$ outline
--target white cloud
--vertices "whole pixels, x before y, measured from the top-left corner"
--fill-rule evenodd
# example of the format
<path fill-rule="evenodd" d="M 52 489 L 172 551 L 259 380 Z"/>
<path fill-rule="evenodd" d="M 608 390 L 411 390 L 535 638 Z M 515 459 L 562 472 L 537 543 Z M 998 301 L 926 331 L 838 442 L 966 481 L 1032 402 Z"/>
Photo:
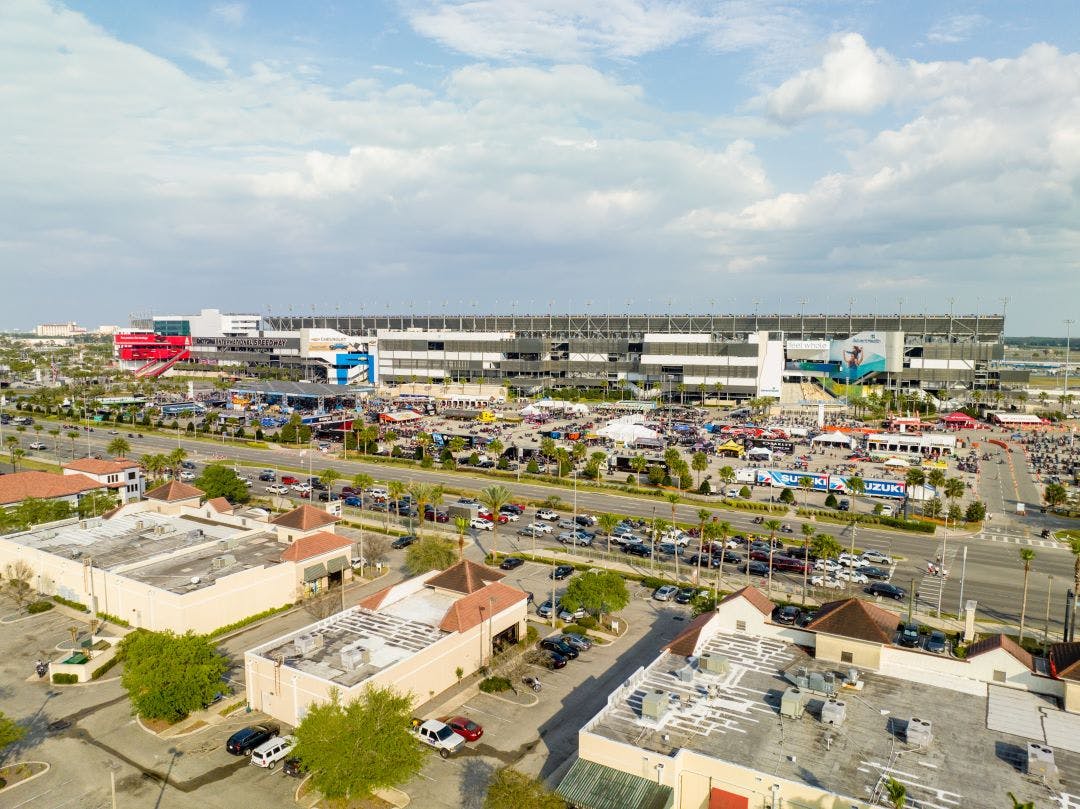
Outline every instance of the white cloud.
<path fill-rule="evenodd" d="M 968 39 L 980 28 L 988 23 L 987 18 L 979 14 L 952 15 L 936 22 L 927 34 L 927 40 L 936 44 L 954 44 L 962 42 Z"/>
<path fill-rule="evenodd" d="M 819 113 L 845 113 L 866 114 L 876 111 L 896 93 L 900 70 L 890 55 L 882 50 L 871 50 L 861 35 L 853 32 L 831 37 L 820 66 L 805 70 L 784 82 L 765 97 L 765 106 L 770 116 L 784 122 L 794 122 Z"/>
<path fill-rule="evenodd" d="M 213 15 L 230 25 L 235 26 L 241 26 L 246 20 L 248 8 L 246 3 L 241 3 L 237 2 L 217 5 L 210 9 Z"/>

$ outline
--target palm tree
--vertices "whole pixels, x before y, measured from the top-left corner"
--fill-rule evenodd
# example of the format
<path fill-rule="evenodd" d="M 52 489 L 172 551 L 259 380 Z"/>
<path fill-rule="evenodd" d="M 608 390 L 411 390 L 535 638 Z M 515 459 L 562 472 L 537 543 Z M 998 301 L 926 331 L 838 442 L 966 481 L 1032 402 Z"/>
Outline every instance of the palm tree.
<path fill-rule="evenodd" d="M 432 485 L 420 482 L 411 482 L 408 487 L 408 491 L 416 503 L 418 514 L 419 523 L 417 531 L 418 536 L 422 535 L 423 524 L 425 517 L 425 506 L 432 501 L 433 497 Z"/>
<path fill-rule="evenodd" d="M 22 460 L 26 455 L 26 451 L 20 448 L 14 448 L 11 452 L 13 471 L 18 471 L 18 462 Z"/>
<path fill-rule="evenodd" d="M 405 483 L 399 480 L 390 480 L 387 484 L 387 492 L 391 502 L 395 504 L 395 509 L 400 517 L 400 511 L 396 504 L 399 503 L 407 488 Z M 386 525 L 388 531 L 389 529 L 390 504 L 388 504 L 386 515 Z"/>
<path fill-rule="evenodd" d="M 885 783 L 885 789 L 887 798 L 893 809 L 903 809 L 906 805 L 906 786 L 890 776 Z"/>
<path fill-rule="evenodd" d="M 840 543 L 832 536 L 828 534 L 815 534 L 811 541 L 811 548 L 814 555 L 821 559 L 834 559 L 838 557 L 842 549 Z"/>
<path fill-rule="evenodd" d="M 1068 541 L 1071 553 L 1074 555 L 1074 584 L 1073 593 L 1080 593 L 1080 538 L 1074 537 L 1070 537 Z"/>
<path fill-rule="evenodd" d="M 498 562 L 497 538 L 498 516 L 502 507 L 511 501 L 511 493 L 505 486 L 495 485 L 482 490 L 478 499 L 488 510 L 492 516 L 492 554 L 493 562 Z"/>
<path fill-rule="evenodd" d="M 954 506 L 951 501 L 961 498 L 964 494 L 965 488 L 963 481 L 958 478 L 949 478 L 945 481 L 944 488 L 944 493 L 950 505 L 947 512 L 954 511 Z"/>
<path fill-rule="evenodd" d="M 111 440 L 106 447 L 106 452 L 113 457 L 125 457 L 131 450 L 131 445 L 124 437 L 118 437 Z"/>
<path fill-rule="evenodd" d="M 11 463 L 14 468 L 15 463 L 14 454 L 19 445 L 19 440 L 17 436 L 8 436 L 3 440 L 7 446 L 8 450 L 11 454 Z"/>
<path fill-rule="evenodd" d="M 703 452 L 699 451 L 694 453 L 691 460 L 691 469 L 697 473 L 697 485 L 700 490 L 701 487 L 701 473 L 705 471 L 708 467 L 708 456 Z"/>
<path fill-rule="evenodd" d="M 802 490 L 804 499 L 803 500 L 803 508 L 807 509 L 807 501 L 808 495 L 813 486 L 813 479 L 808 475 L 803 475 L 798 478 L 798 487 Z"/>
<path fill-rule="evenodd" d="M 916 468 L 909 468 L 905 474 L 905 481 L 907 488 L 907 496 L 905 499 L 905 516 L 908 515 L 907 505 L 910 501 L 911 493 L 912 489 L 923 486 L 926 481 L 926 474 L 922 469 Z"/>
<path fill-rule="evenodd" d="M 856 516 L 858 501 L 858 496 L 865 492 L 865 483 L 864 478 L 854 475 L 848 478 L 847 487 L 852 496 L 851 513 L 851 555 L 855 556 L 855 544 L 857 520 Z"/>
<path fill-rule="evenodd" d="M 804 563 L 803 574 L 803 603 L 805 607 L 807 599 L 810 550 L 810 543 L 816 532 L 815 527 L 808 523 L 804 523 L 801 528 L 803 536 L 803 559 Z"/>
<path fill-rule="evenodd" d="M 186 450 L 181 447 L 177 447 L 166 456 L 168 466 L 172 472 L 174 477 L 179 477 L 179 471 L 183 462 L 186 458 L 188 454 Z"/>
<path fill-rule="evenodd" d="M 160 479 L 163 473 L 169 466 L 168 461 L 163 454 L 148 454 L 141 457 L 141 463 L 150 479 L 155 481 Z"/>
<path fill-rule="evenodd" d="M 48 431 L 50 435 L 54 441 L 54 453 L 56 456 L 58 466 L 60 463 L 59 448 L 59 444 L 58 437 L 61 431 L 57 428 L 53 428 Z"/>
<path fill-rule="evenodd" d="M 71 446 L 72 460 L 75 456 L 75 440 L 79 437 L 79 433 L 74 430 L 70 430 L 65 433 L 66 437 L 71 441 Z"/>
<path fill-rule="evenodd" d="M 503 442 L 496 438 L 487 443 L 485 449 L 493 456 L 493 460 L 498 461 L 501 456 L 504 449 L 505 448 Z"/>
<path fill-rule="evenodd" d="M 470 523 L 468 519 L 462 516 L 457 516 L 454 520 L 454 524 L 458 532 L 458 558 L 460 562 L 463 558 L 463 554 L 465 541 L 465 534 L 470 527 Z"/>
<path fill-rule="evenodd" d="M 632 457 L 628 463 L 637 476 L 637 482 L 639 486 L 641 482 L 640 478 L 642 474 L 648 466 L 648 462 L 646 458 L 640 454 Z"/>
<path fill-rule="evenodd" d="M 699 573 L 704 553 L 705 527 L 712 515 L 708 509 L 702 508 L 697 511 L 697 516 L 699 520 L 699 546 L 698 563 L 695 567 L 694 582 L 697 583 L 699 579 Z M 710 566 L 711 564 L 711 552 L 710 554 Z"/>
<path fill-rule="evenodd" d="M 608 513 L 602 513 L 598 518 L 597 523 L 599 528 L 604 534 L 606 538 L 607 552 L 609 555 L 611 551 L 611 537 L 614 530 L 619 523 L 619 518 L 612 514 Z"/>
<path fill-rule="evenodd" d="M 674 527 L 676 523 L 676 508 L 680 501 L 678 493 L 670 492 L 664 497 L 669 503 L 671 507 L 671 518 L 672 526 Z"/>
<path fill-rule="evenodd" d="M 667 521 L 661 518 L 654 518 L 652 528 L 652 548 L 654 555 L 658 537 L 662 535 L 665 530 L 669 527 Z M 674 562 L 674 568 L 675 582 L 678 583 L 678 571 L 679 553 L 676 552 L 673 556 Z"/>
<path fill-rule="evenodd" d="M 1035 809 L 1035 805 L 1033 801 L 1020 802 L 1011 791 L 1006 794 L 1011 800 L 1013 804 L 1012 809 Z"/>
<path fill-rule="evenodd" d="M 1031 569 L 1031 563 L 1037 554 L 1030 548 L 1020 548 L 1019 555 L 1023 566 L 1024 576 L 1022 600 L 1019 633 L 1019 641 L 1022 646 L 1023 643 L 1026 613 L 1026 606 L 1028 591 L 1029 576 Z"/>
<path fill-rule="evenodd" d="M 774 545 L 777 533 L 781 527 L 781 521 L 774 519 L 770 519 L 763 522 L 763 527 L 769 530 L 770 534 L 769 537 L 770 545 L 769 554 L 768 587 L 768 592 L 771 598 L 773 575 L 773 567 Z"/>

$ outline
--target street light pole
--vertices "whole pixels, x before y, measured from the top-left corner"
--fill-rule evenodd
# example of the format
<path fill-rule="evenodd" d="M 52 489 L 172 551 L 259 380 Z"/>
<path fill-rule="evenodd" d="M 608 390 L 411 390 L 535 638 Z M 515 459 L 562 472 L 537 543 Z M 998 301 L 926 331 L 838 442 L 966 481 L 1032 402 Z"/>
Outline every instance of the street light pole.
<path fill-rule="evenodd" d="M 936 617 L 940 619 L 942 598 L 945 584 L 945 564 L 947 549 L 948 516 L 946 513 L 941 557 L 938 561 L 937 570 L 937 574 L 940 580 L 940 585 L 938 591 Z"/>
<path fill-rule="evenodd" d="M 1069 372 L 1070 349 L 1071 335 L 1071 326 L 1076 321 L 1073 319 L 1066 319 L 1064 322 L 1066 326 L 1066 343 L 1065 360 L 1064 377 L 1063 396 L 1068 394 Z"/>

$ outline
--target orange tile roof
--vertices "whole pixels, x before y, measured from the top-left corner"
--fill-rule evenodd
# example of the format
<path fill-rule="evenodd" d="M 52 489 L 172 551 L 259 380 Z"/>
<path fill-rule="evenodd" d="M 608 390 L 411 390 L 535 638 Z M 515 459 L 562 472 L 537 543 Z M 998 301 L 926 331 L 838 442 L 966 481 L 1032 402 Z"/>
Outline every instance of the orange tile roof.
<path fill-rule="evenodd" d="M 224 497 L 219 497 L 208 500 L 205 504 L 208 507 L 220 513 L 232 513 L 234 510 L 234 506 Z"/>
<path fill-rule="evenodd" d="M 296 540 L 283 551 L 280 557 L 281 561 L 300 562 L 324 554 L 351 547 L 353 543 L 350 539 L 328 532 L 319 532 Z"/>
<path fill-rule="evenodd" d="M 737 598 L 743 598 L 765 615 L 766 617 L 770 617 L 775 607 L 774 603 L 763 593 L 751 584 L 733 592 L 720 602 L 721 605 Z"/>
<path fill-rule="evenodd" d="M 1007 652 L 1029 669 L 1034 671 L 1034 663 L 1032 655 L 1025 650 L 1015 641 L 1003 634 L 997 634 L 976 642 L 968 647 L 967 658 L 972 658 L 999 648 Z"/>
<path fill-rule="evenodd" d="M 172 480 L 145 493 L 145 498 L 171 502 L 190 499 L 203 496 L 205 492 L 197 488 L 176 480 Z"/>
<path fill-rule="evenodd" d="M 468 594 L 478 591 L 487 585 L 505 578 L 505 574 L 493 568 L 467 560 L 461 560 L 427 581 L 425 585 L 460 593 Z"/>
<path fill-rule="evenodd" d="M 1063 642 L 1050 645 L 1048 656 L 1050 663 L 1051 674 L 1056 678 L 1080 682 L 1080 642 Z"/>
<path fill-rule="evenodd" d="M 8 505 L 21 502 L 29 498 L 50 499 L 75 495 L 103 488 L 102 484 L 82 474 L 67 475 L 37 471 L 25 471 L 0 476 L 0 505 Z"/>
<path fill-rule="evenodd" d="M 334 524 L 340 520 L 326 511 L 309 505 L 305 504 L 297 508 L 271 519 L 271 523 L 282 527 L 305 531 L 313 530 Z"/>
<path fill-rule="evenodd" d="M 91 458 L 80 458 L 64 464 L 64 468 L 95 475 L 102 475 L 115 474 L 139 467 L 139 462 L 122 458 L 110 460 Z"/>
<path fill-rule="evenodd" d="M 809 630 L 876 643 L 891 644 L 900 620 L 899 615 L 857 598 L 850 598 L 821 605 L 817 617 L 805 628 Z"/>
<path fill-rule="evenodd" d="M 524 602 L 528 597 L 525 592 L 498 582 L 493 582 L 455 601 L 447 611 L 439 626 L 443 630 L 449 632 L 464 632 L 476 626 L 493 614 L 497 614 L 519 602 Z"/>
<path fill-rule="evenodd" d="M 684 631 L 674 638 L 665 648 L 673 654 L 686 657 L 695 655 L 702 630 L 716 615 L 716 611 L 708 611 L 697 616 Z"/>
<path fill-rule="evenodd" d="M 377 610 L 382 604 L 386 597 L 393 589 L 397 585 L 390 585 L 362 599 L 358 604 L 360 607 L 371 610 Z"/>

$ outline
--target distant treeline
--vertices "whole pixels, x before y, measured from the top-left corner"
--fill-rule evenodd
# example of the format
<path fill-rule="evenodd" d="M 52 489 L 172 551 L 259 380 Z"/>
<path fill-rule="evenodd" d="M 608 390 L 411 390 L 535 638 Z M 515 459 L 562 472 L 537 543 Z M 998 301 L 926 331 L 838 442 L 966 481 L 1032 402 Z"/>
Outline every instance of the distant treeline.
<path fill-rule="evenodd" d="M 1064 348 L 1066 345 L 1066 337 L 1040 337 L 1036 336 L 1020 337 L 1010 337 L 1005 337 L 1005 343 L 1007 347 L 1019 348 Z M 1070 338 L 1070 351 L 1076 347 L 1080 347 L 1080 337 L 1076 338 Z"/>

